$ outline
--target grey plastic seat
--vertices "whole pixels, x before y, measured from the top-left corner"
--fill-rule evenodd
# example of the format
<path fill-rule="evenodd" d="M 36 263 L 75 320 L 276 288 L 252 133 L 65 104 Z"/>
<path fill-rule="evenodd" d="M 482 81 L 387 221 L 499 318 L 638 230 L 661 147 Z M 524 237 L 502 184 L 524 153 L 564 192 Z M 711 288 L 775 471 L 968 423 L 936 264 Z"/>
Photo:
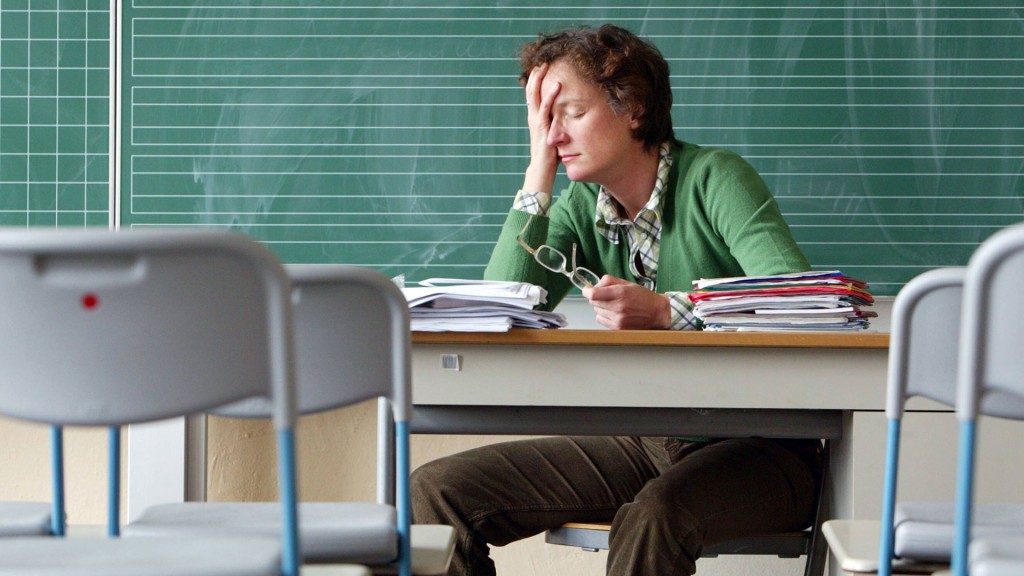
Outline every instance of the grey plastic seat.
<path fill-rule="evenodd" d="M 292 312 L 287 274 L 271 252 L 256 242 L 225 232 L 66 230 L 0 230 L 0 294 L 4 320 L 0 329 L 0 415 L 57 425 L 114 426 L 181 416 L 254 396 L 270 397 L 278 433 L 282 512 L 288 520 L 277 534 L 265 537 L 186 537 L 154 540 L 35 538 L 0 538 L 0 574 L 69 575 L 167 574 L 186 575 L 298 574 L 293 428 L 295 417 Z"/>
<path fill-rule="evenodd" d="M 978 534 L 972 538 L 969 547 L 969 554 L 968 558 L 969 572 L 972 576 L 1018 576 L 1024 573 L 1024 534 L 1013 535 L 989 536 Z M 1022 528 L 1018 527 L 1018 533 Z"/>
<path fill-rule="evenodd" d="M 917 501 L 901 502 L 897 504 L 895 516 L 896 552 L 897 557 L 927 562 L 949 563 L 951 556 L 955 524 L 954 501 Z M 1015 533 L 1024 523 L 1024 506 L 1016 503 L 979 503 L 974 506 L 974 536 L 1000 537 Z"/>
<path fill-rule="evenodd" d="M 50 504 L 43 502 L 0 502 L 0 537 L 21 536 L 39 536 L 51 534 L 51 515 Z"/>
<path fill-rule="evenodd" d="M 411 414 L 409 305 L 399 289 L 384 275 L 368 269 L 350 266 L 294 266 L 287 268 L 293 282 L 296 330 L 299 410 L 303 413 L 315 413 L 374 398 L 384 398 L 392 413 L 383 412 L 381 421 L 395 425 L 385 433 L 397 439 L 397 459 L 390 449 L 379 455 L 378 503 L 324 502 L 300 504 L 300 529 L 302 536 L 302 557 L 307 563 L 350 562 L 372 565 L 398 564 L 401 575 L 411 573 L 409 542 L 410 505 L 408 491 L 408 421 Z M 262 503 L 181 503 L 153 506 L 125 528 L 126 536 L 155 536 L 220 532 L 270 534 L 278 530 L 279 518 L 277 507 Z M 224 413 L 237 416 L 262 416 L 261 406 L 250 403 L 231 407 Z M 398 493 L 398 505 L 394 505 L 394 492 Z"/>
<path fill-rule="evenodd" d="M 965 281 L 959 362 L 956 412 L 960 425 L 960 433 L 956 509 L 956 528 L 951 568 L 954 576 L 965 576 L 968 572 L 987 576 L 1024 574 L 1024 523 L 1020 524 L 1012 537 L 994 537 L 981 533 L 973 499 L 975 450 L 980 414 L 1016 420 L 1024 419 L 1024 301 L 1020 294 L 1024 281 L 1024 226 L 1018 225 L 995 233 L 977 249 L 969 261 Z"/>

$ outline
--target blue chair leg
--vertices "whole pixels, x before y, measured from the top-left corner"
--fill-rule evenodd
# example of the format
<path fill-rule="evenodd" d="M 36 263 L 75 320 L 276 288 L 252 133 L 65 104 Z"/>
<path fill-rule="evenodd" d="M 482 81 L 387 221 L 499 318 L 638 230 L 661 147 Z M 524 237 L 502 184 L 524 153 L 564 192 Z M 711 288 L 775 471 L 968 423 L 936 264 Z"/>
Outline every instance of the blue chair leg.
<path fill-rule="evenodd" d="M 61 426 L 52 425 L 50 429 L 51 447 L 51 475 L 52 479 L 51 526 L 51 531 L 54 536 L 65 536 L 66 532 L 63 451 L 63 431 Z"/>
<path fill-rule="evenodd" d="M 954 545 L 951 560 L 951 571 L 953 576 L 967 576 L 968 550 L 969 546 L 973 491 L 973 473 L 975 454 L 976 429 L 974 420 L 966 420 L 961 423 L 960 434 L 960 444 L 958 462 L 956 496 Z"/>
<path fill-rule="evenodd" d="M 399 576 L 412 576 L 411 559 L 411 501 L 408 483 L 410 471 L 410 437 L 409 422 L 402 421 L 395 424 L 396 433 L 397 511 L 397 519 L 399 534 Z"/>
<path fill-rule="evenodd" d="M 894 513 L 896 498 L 896 485 L 899 457 L 899 446 L 901 430 L 901 420 L 890 418 L 888 422 L 888 429 L 884 480 L 883 489 L 883 504 L 880 535 L 880 547 L 878 576 L 891 576 L 891 569 L 894 552 Z"/>
<path fill-rule="evenodd" d="M 300 570 L 300 552 L 298 542 L 298 521 L 294 434 L 292 430 L 280 430 L 278 437 L 278 451 L 280 476 L 279 483 L 280 498 L 283 509 L 282 576 L 299 576 Z"/>
<path fill-rule="evenodd" d="M 121 447 L 120 428 L 112 425 L 108 430 L 108 487 L 108 537 L 116 537 L 120 535 L 119 525 L 120 519 L 120 469 Z"/>

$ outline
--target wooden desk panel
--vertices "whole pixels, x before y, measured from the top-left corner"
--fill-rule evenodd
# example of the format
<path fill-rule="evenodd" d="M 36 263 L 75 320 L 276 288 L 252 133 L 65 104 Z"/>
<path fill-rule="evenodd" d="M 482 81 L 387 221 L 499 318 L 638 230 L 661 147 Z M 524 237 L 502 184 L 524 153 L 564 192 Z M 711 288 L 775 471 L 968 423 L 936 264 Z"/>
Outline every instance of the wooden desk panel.
<path fill-rule="evenodd" d="M 768 409 L 878 410 L 884 409 L 888 333 L 728 333 L 578 330 L 520 330 L 502 334 L 414 333 L 413 340 L 414 397 L 416 405 L 715 408 Z M 442 355 L 457 355 L 461 365 L 458 371 L 442 367 Z"/>

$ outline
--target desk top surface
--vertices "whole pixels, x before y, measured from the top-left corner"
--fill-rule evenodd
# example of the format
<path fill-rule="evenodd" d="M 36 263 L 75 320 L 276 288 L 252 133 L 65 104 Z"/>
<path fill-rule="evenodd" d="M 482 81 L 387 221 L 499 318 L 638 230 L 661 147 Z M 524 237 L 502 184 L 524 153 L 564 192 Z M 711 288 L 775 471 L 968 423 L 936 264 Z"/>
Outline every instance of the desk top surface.
<path fill-rule="evenodd" d="M 505 333 L 429 332 L 414 332 L 412 338 L 413 344 L 527 345 L 610 346 L 726 347 L 785 348 L 887 349 L 889 344 L 889 333 L 867 331 L 850 333 L 810 332 L 718 332 L 631 330 L 616 331 L 608 330 L 580 330 L 566 329 L 544 330 L 514 329 Z"/>

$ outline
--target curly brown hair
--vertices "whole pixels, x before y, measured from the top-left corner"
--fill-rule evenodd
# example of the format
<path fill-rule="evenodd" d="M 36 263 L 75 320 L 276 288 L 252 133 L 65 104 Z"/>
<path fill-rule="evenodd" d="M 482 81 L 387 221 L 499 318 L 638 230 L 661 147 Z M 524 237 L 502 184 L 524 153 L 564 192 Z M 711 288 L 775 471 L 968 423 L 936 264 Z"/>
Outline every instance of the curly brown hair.
<path fill-rule="evenodd" d="M 568 29 L 548 35 L 541 34 L 535 42 L 522 47 L 520 84 L 525 85 L 531 70 L 540 65 L 561 61 L 570 65 L 582 78 L 598 85 L 608 96 L 609 105 L 616 114 L 627 114 L 638 121 L 638 125 L 633 131 L 633 137 L 641 141 L 649 150 L 674 137 L 671 116 L 672 97 L 668 64 L 655 46 L 642 40 L 631 32 L 618 26 L 606 24 L 596 29 L 585 26 Z"/>

